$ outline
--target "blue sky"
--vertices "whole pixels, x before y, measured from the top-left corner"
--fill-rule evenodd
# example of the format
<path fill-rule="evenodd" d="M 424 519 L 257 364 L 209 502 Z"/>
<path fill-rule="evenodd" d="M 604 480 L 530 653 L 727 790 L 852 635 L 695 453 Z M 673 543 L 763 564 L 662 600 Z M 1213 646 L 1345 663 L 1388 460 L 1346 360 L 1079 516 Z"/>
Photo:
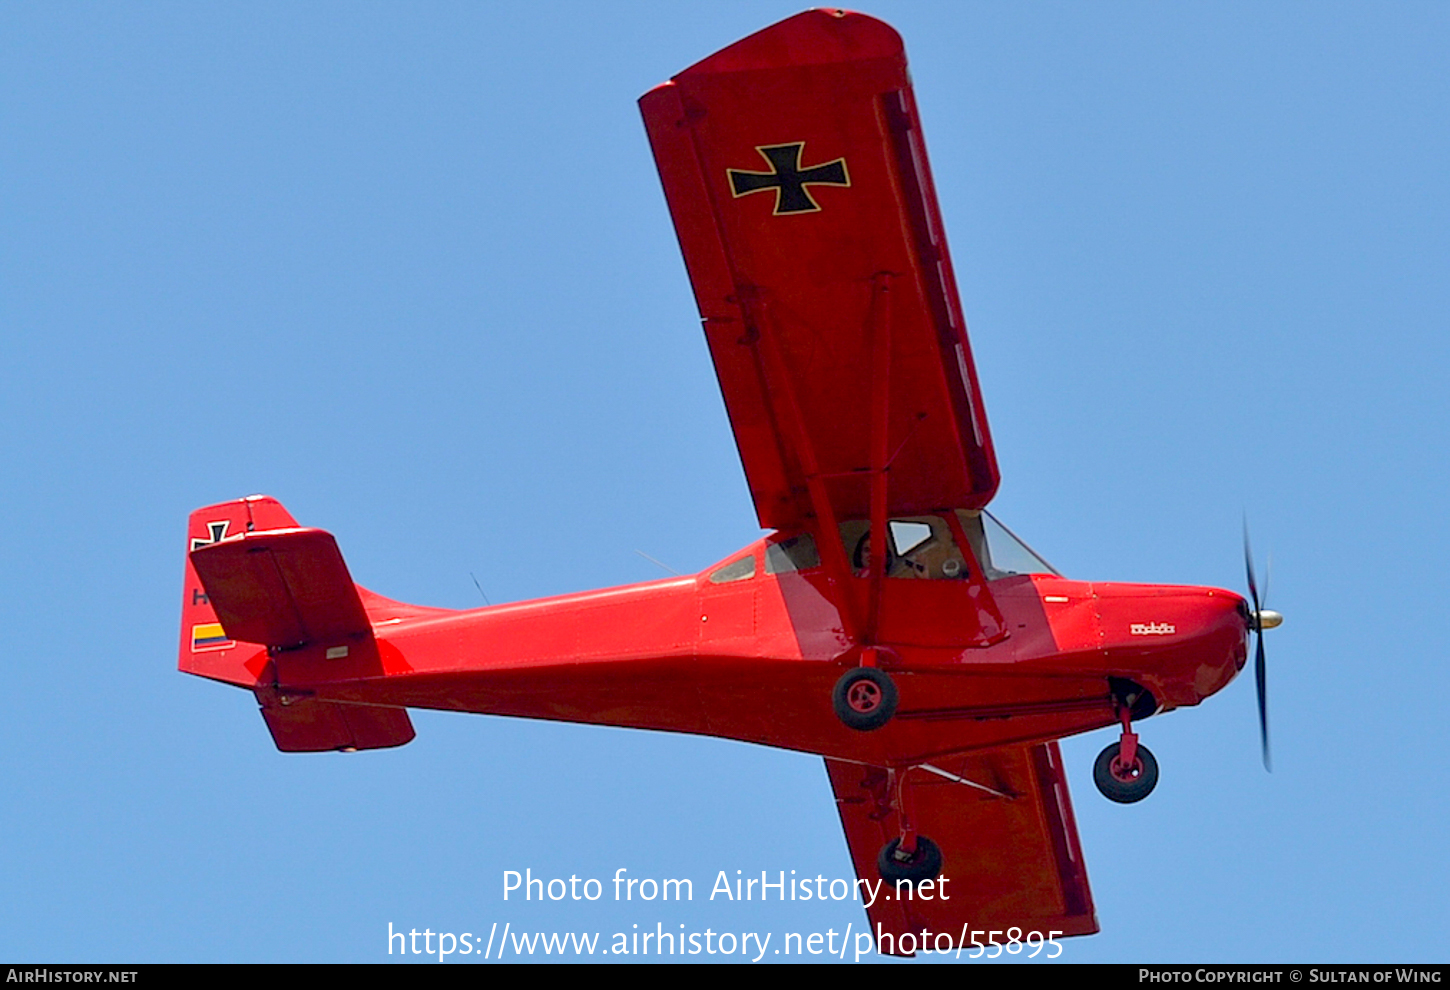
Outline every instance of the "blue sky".
<path fill-rule="evenodd" d="M 718 870 L 849 877 L 850 865 L 820 760 L 717 740 L 421 711 L 409 747 L 354 756 L 277 754 L 248 695 L 174 671 L 185 516 L 194 507 L 259 491 L 280 497 L 302 522 L 335 532 L 357 580 L 395 598 L 453 607 L 509 601 L 660 577 L 639 549 L 684 572 L 703 568 L 759 535 L 634 101 L 673 72 L 798 8 L 754 4 L 5 4 L 0 16 L 0 469 L 8 701 L 0 727 L 0 956 L 45 961 L 386 961 L 386 926 L 479 933 L 495 921 L 540 930 L 840 931 L 865 919 L 854 905 L 723 905 L 704 898 Z M 1110 806 L 1091 787 L 1090 763 L 1111 732 L 1064 743 L 1102 934 L 1065 944 L 1073 961 L 1445 961 L 1446 698 L 1446 390 L 1450 188 L 1450 12 L 1441 4 L 879 4 L 870 8 L 904 34 L 1004 479 L 994 510 L 1071 577 L 1243 587 L 1239 526 L 1246 512 L 1286 624 L 1269 638 L 1274 774 L 1260 769 L 1251 679 L 1142 728 L 1163 769 L 1158 791 L 1140 806 Z M 504 870 L 546 875 L 692 877 L 697 898 L 685 905 L 503 903 Z"/>

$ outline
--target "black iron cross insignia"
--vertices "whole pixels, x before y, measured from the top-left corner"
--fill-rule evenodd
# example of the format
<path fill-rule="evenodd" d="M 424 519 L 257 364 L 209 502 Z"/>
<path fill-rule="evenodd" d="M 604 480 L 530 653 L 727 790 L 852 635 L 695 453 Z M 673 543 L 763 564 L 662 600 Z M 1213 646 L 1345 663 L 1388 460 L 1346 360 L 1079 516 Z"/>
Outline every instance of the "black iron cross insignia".
<path fill-rule="evenodd" d="M 811 196 L 807 186 L 814 184 L 826 184 L 849 187 L 849 181 L 844 158 L 803 169 L 799 165 L 805 142 L 760 147 L 756 149 L 771 166 L 771 172 L 755 172 L 732 169 L 726 169 L 733 195 L 737 198 L 751 193 L 773 189 L 776 193 L 775 215 L 819 211 L 820 207 Z"/>
<path fill-rule="evenodd" d="M 191 538 L 190 543 L 190 549 L 193 550 L 219 542 L 225 538 L 229 525 L 229 521 L 225 520 L 217 522 L 208 522 L 208 527 L 210 538 Z"/>

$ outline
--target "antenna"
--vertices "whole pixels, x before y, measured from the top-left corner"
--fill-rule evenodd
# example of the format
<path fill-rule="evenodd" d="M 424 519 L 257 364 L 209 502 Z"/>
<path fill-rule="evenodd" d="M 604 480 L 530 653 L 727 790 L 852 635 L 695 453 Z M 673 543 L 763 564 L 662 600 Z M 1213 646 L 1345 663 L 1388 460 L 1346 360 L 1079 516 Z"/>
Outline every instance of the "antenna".
<path fill-rule="evenodd" d="M 491 603 L 473 572 L 470 572 L 470 576 L 484 601 L 486 606 L 491 606 Z"/>
<path fill-rule="evenodd" d="M 684 576 L 677 571 L 650 555 L 640 550 L 636 549 L 634 552 L 645 559 L 655 564 L 670 573 L 676 576 Z"/>

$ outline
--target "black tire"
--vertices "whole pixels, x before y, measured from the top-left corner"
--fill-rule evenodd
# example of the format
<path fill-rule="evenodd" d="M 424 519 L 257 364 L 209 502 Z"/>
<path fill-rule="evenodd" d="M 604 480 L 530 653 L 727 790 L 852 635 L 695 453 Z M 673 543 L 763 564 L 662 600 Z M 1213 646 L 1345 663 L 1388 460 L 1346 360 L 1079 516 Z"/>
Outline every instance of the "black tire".
<path fill-rule="evenodd" d="M 1124 780 L 1113 773 L 1113 764 L 1120 751 L 1120 743 L 1113 743 L 1103 750 L 1095 761 L 1093 775 L 1095 784 L 1104 797 L 1118 803 L 1133 803 L 1143 800 L 1154 790 L 1158 781 L 1159 771 L 1157 761 L 1149 749 L 1141 744 L 1137 745 L 1137 774 L 1130 779 Z"/>
<path fill-rule="evenodd" d="M 893 716 L 897 706 L 898 698 L 896 686 L 890 676 L 878 668 L 859 667 L 846 671 L 837 682 L 833 691 L 832 700 L 836 715 L 847 727 L 860 731 L 872 731 L 885 725 Z"/>
<path fill-rule="evenodd" d="M 914 884 L 940 876 L 943 866 L 943 856 L 938 846 L 926 836 L 917 836 L 915 854 L 905 861 L 898 859 L 896 854 L 900 844 L 900 838 L 891 840 L 879 851 L 877 863 L 879 875 L 885 880 L 893 883 L 905 880 Z"/>

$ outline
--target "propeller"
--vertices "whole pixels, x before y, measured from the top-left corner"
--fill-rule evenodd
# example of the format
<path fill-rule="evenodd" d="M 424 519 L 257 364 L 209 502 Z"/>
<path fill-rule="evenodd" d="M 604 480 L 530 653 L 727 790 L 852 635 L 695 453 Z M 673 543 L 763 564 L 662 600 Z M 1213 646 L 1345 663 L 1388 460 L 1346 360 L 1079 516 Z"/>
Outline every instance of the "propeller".
<path fill-rule="evenodd" d="M 1281 614 L 1265 609 L 1257 585 L 1250 546 L 1248 528 L 1245 520 L 1244 531 L 1244 554 L 1248 588 L 1252 603 L 1248 624 L 1249 629 L 1256 633 L 1255 668 L 1262 757 L 1266 771 L 1272 771 L 1268 731 L 1266 683 L 1266 663 L 1263 636 L 1264 630 L 1282 625 L 1283 618 Z M 1268 584 L 1268 575 L 1266 572 L 1265 593 L 1266 599 Z"/>

